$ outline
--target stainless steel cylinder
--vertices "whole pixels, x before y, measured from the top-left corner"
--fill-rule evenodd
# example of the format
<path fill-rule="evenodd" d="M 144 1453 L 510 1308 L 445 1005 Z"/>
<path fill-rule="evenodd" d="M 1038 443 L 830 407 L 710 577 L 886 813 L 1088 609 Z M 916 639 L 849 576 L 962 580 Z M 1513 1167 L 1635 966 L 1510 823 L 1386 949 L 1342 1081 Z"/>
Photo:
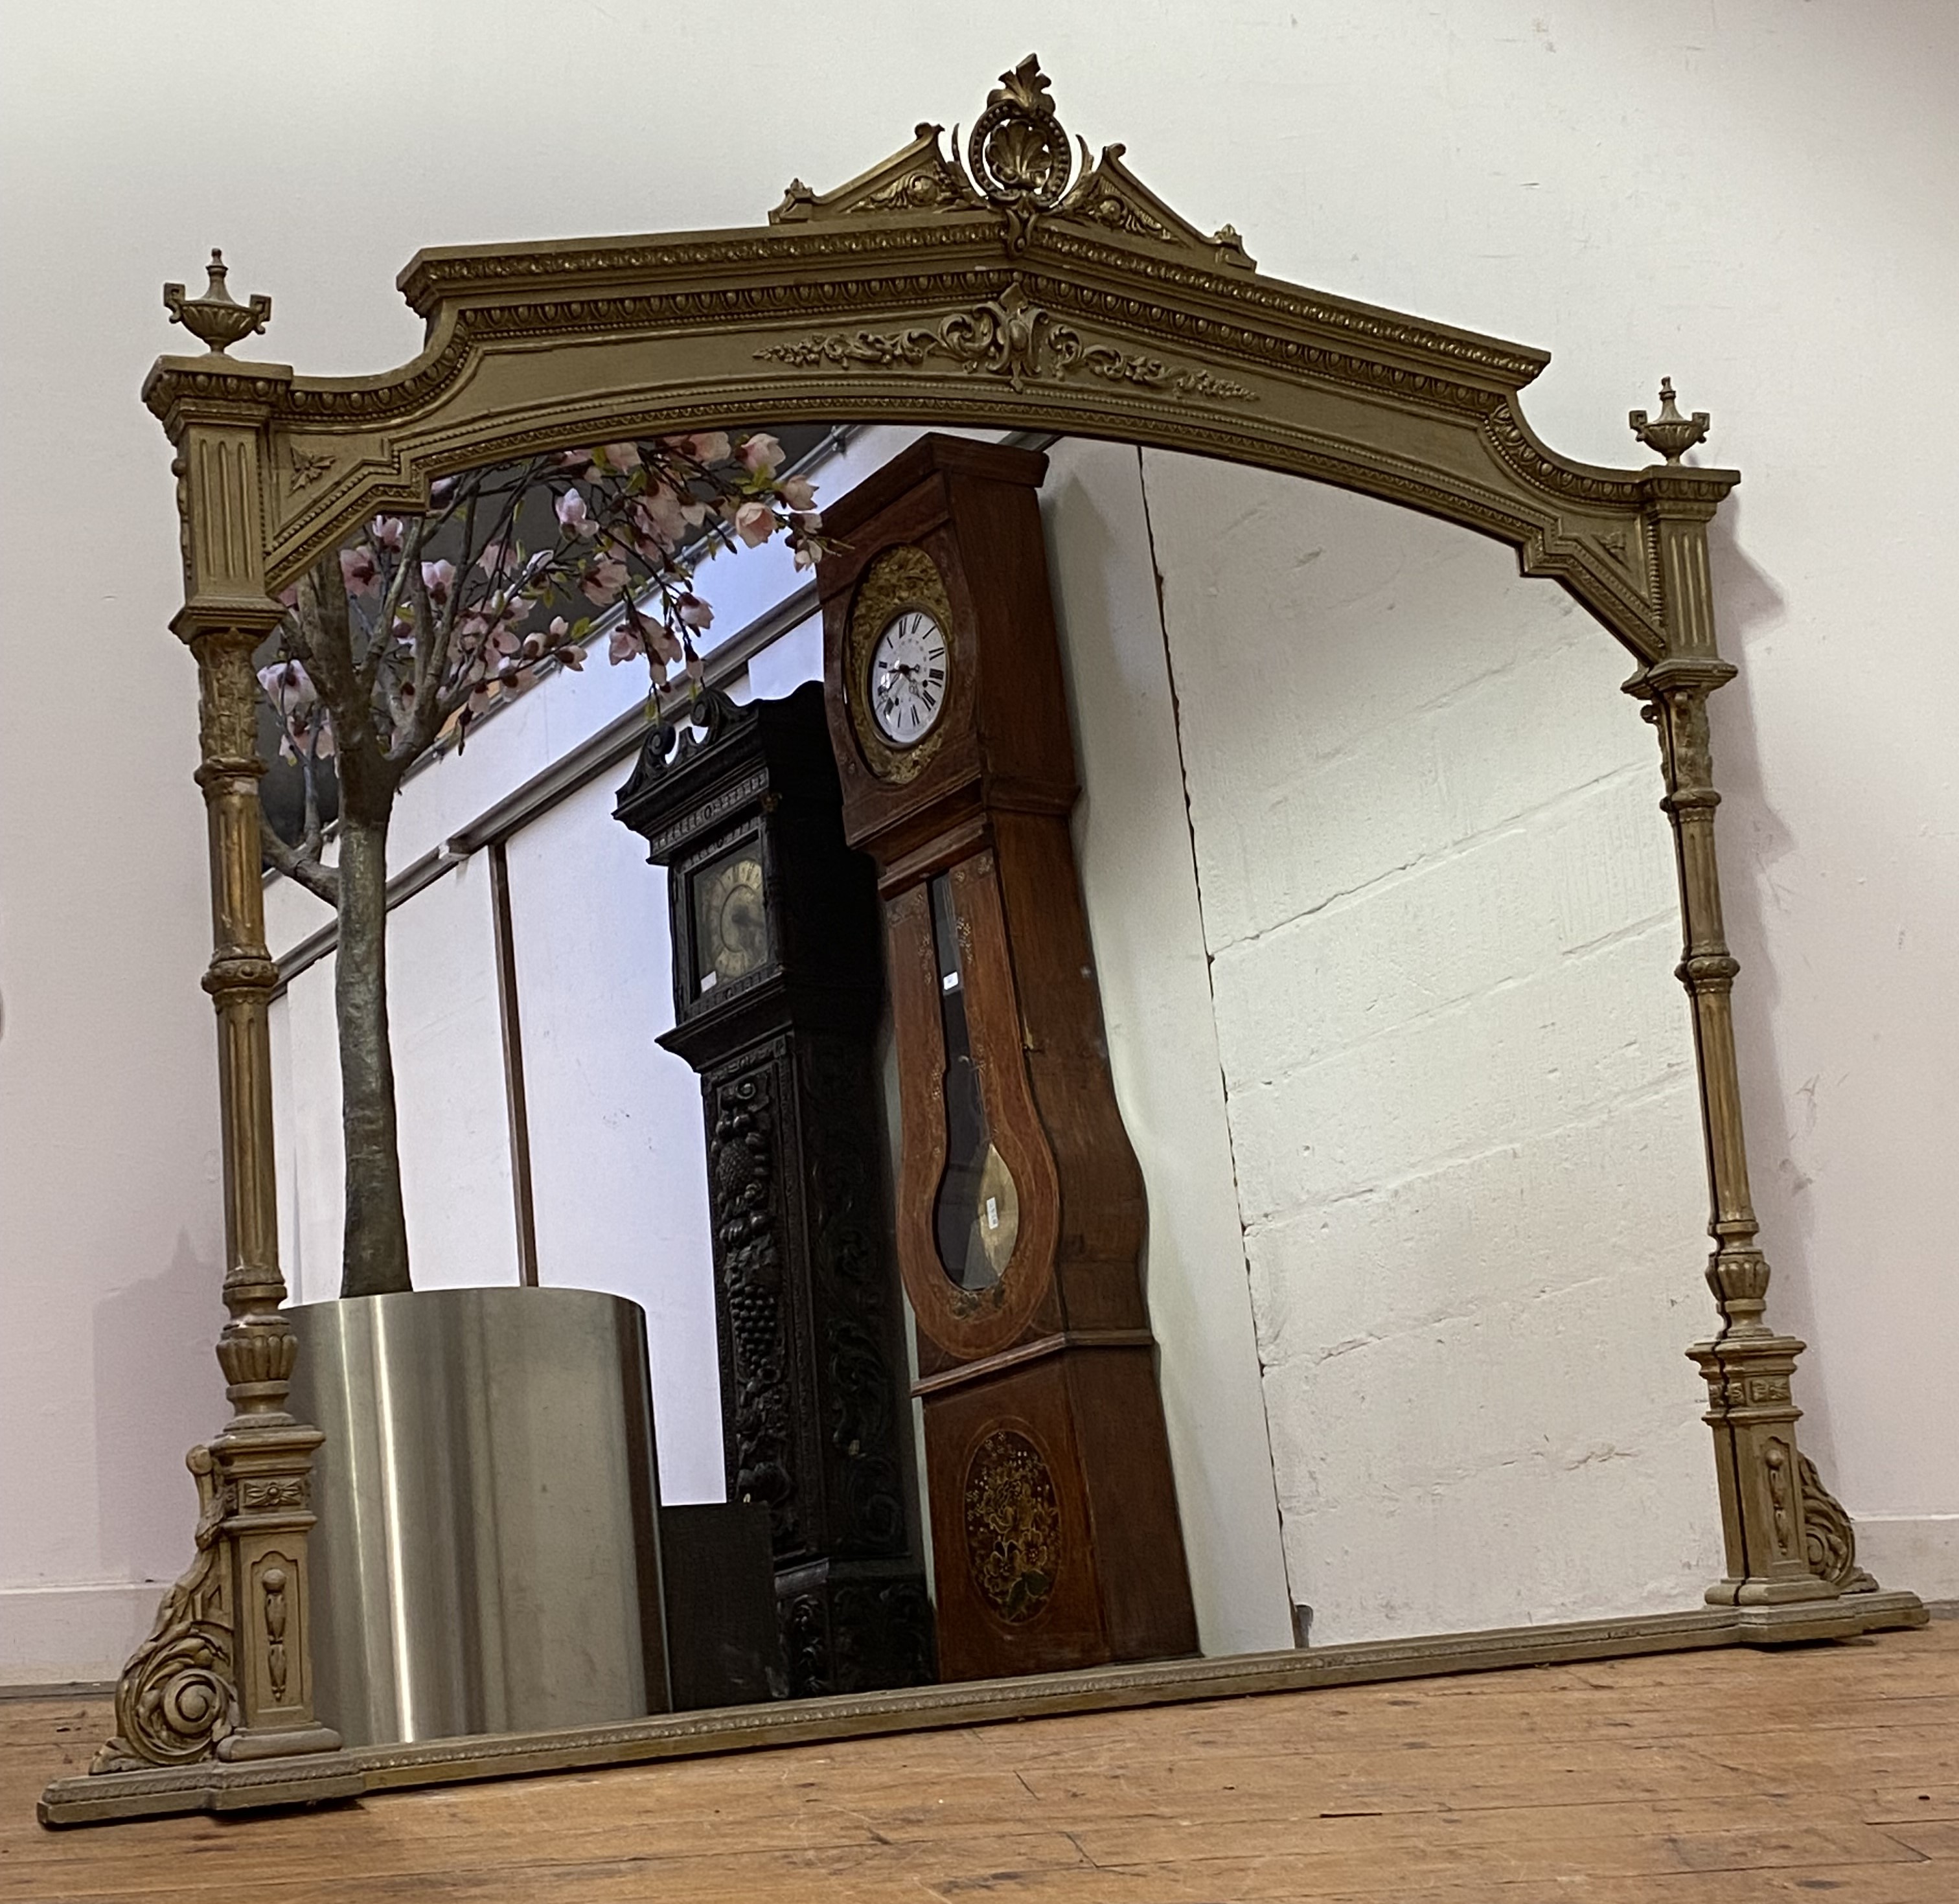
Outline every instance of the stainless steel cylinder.
<path fill-rule="evenodd" d="M 653 1434 L 643 1312 L 612 1295 L 573 1290 L 504 1287 L 421 1291 L 297 1306 L 288 1312 L 300 1344 L 291 1408 L 327 1436 L 314 1464 L 316 1527 L 310 1544 L 315 1709 L 351 1745 L 598 1722 L 668 1709 Z"/>

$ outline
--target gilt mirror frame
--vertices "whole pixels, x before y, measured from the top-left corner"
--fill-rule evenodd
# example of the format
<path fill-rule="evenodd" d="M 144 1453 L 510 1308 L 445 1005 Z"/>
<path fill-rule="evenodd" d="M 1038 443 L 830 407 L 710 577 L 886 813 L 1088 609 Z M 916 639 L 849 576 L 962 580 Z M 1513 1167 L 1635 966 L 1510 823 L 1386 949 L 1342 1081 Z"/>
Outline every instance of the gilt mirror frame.
<path fill-rule="evenodd" d="M 1736 671 L 1717 652 L 1706 531 L 1738 474 L 1678 460 L 1707 430 L 1705 414 L 1632 413 L 1634 433 L 1657 459 L 1627 470 L 1579 464 L 1541 443 L 1522 414 L 1519 394 L 1549 360 L 1543 351 L 1322 294 L 1261 274 L 1230 227 L 1207 236 L 1140 182 L 1114 144 L 1095 159 L 1065 131 L 1033 59 L 1003 76 L 961 146 L 929 124 L 885 161 L 831 192 L 792 182 L 765 227 L 426 250 L 398 281 L 427 327 L 425 347 L 404 368 L 365 378 L 316 378 L 225 354 L 269 316 L 269 300 L 233 303 L 217 268 L 205 297 L 165 301 L 211 351 L 157 361 L 142 394 L 174 444 L 186 595 L 173 627 L 196 657 L 215 946 L 205 982 L 218 1017 L 228 1319 L 216 1348 L 234 1414 L 219 1437 L 190 1455 L 201 1501 L 192 1568 L 169 1592 L 118 1688 L 117 1736 L 89 1775 L 56 1782 L 40 1807 L 49 1823 L 310 1802 L 386 1788 L 1065 1710 L 1616 1652 L 1832 1636 L 1923 1620 L 1914 1595 L 1881 1592 L 1856 1566 L 1850 1523 L 1797 1446 L 1791 1376 L 1802 1345 L 1764 1320 L 1769 1275 L 1750 1201 L 1718 874 L 1707 697 Z M 1630 693 L 1656 728 L 1675 850 L 1710 1206 L 1714 1331 L 1687 1350 L 1706 1378 L 1727 1566 L 1700 1610 L 1634 1618 L 863 1694 L 538 1734 L 344 1749 L 312 1712 L 306 1547 L 315 1429 L 284 1410 L 297 1345 L 280 1309 L 268 1004 L 280 976 L 264 942 L 252 654 L 283 612 L 275 597 L 360 522 L 386 509 L 423 509 L 435 478 L 542 451 L 696 429 L 801 421 L 982 426 L 1122 440 L 1303 476 L 1421 512 L 1511 544 L 1525 573 L 1564 586 L 1630 654 Z"/>

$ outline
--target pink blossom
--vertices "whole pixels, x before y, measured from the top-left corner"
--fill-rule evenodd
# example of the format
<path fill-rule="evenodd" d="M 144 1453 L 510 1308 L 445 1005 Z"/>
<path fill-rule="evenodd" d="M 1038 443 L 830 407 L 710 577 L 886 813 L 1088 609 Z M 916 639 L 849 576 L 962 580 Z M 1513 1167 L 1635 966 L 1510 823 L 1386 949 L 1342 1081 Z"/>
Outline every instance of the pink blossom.
<path fill-rule="evenodd" d="M 643 517 L 653 535 L 669 548 L 677 547 L 684 539 L 687 522 L 686 499 L 664 482 L 650 488 L 646 494 L 635 503 L 636 517 Z"/>
<path fill-rule="evenodd" d="M 370 595 L 377 590 L 379 576 L 374 551 L 364 544 L 351 549 L 341 549 L 338 558 L 344 586 L 351 595 Z"/>
<path fill-rule="evenodd" d="M 641 466 L 641 457 L 636 445 L 630 441 L 605 445 L 599 453 L 605 463 L 618 473 L 626 474 Z"/>
<path fill-rule="evenodd" d="M 608 554 L 598 559 L 580 582 L 581 592 L 595 604 L 604 607 L 615 599 L 629 580 L 630 573 L 624 560 Z"/>
<path fill-rule="evenodd" d="M 304 715 L 318 703 L 316 690 L 302 662 L 288 658 L 258 671 L 257 678 L 269 702 L 282 717 L 291 718 Z"/>
<path fill-rule="evenodd" d="M 767 541 L 774 533 L 777 525 L 775 513 L 767 504 L 760 501 L 748 501 L 740 505 L 734 516 L 734 525 L 741 541 L 750 547 L 757 547 Z"/>
<path fill-rule="evenodd" d="M 587 540 L 597 534 L 598 524 L 589 515 L 584 497 L 576 487 L 569 488 L 556 504 L 556 516 L 564 533 Z"/>
<path fill-rule="evenodd" d="M 623 624 L 612 631 L 608 646 L 608 658 L 614 665 L 644 654 L 646 651 L 639 633 L 629 625 Z"/>
<path fill-rule="evenodd" d="M 745 439 L 738 452 L 739 462 L 752 474 L 770 475 L 782 460 L 784 454 L 782 445 L 776 437 L 766 433 L 757 433 Z"/>
<path fill-rule="evenodd" d="M 705 465 L 728 461 L 732 452 L 729 436 L 725 431 L 694 433 L 668 440 L 683 454 Z"/>
<path fill-rule="evenodd" d="M 713 612 L 710 604 L 690 592 L 682 592 L 676 598 L 675 610 L 678 620 L 687 627 L 704 630 L 712 625 Z"/>
<path fill-rule="evenodd" d="M 370 533 L 377 547 L 390 553 L 398 554 L 404 546 L 405 525 L 402 519 L 376 517 L 370 525 Z"/>
<path fill-rule="evenodd" d="M 289 658 L 259 671 L 258 678 L 263 691 L 282 722 L 281 754 L 288 762 L 296 759 L 296 748 L 312 752 L 319 757 L 331 757 L 336 750 L 330 718 L 319 703 L 316 689 L 302 663 Z"/>
<path fill-rule="evenodd" d="M 585 655 L 584 648 L 573 643 L 558 648 L 554 652 L 556 658 L 565 667 L 574 671 L 582 671 Z"/>
<path fill-rule="evenodd" d="M 818 560 L 818 552 L 807 543 L 801 543 L 795 546 L 794 552 L 794 566 L 796 570 L 800 571 L 814 566 Z"/>
<path fill-rule="evenodd" d="M 455 582 L 456 571 L 452 563 L 445 559 L 432 562 L 424 561 L 420 565 L 423 585 L 432 603 L 437 608 L 446 607 Z"/>
<path fill-rule="evenodd" d="M 783 500 L 792 510 L 804 512 L 813 510 L 815 500 L 815 491 L 809 479 L 801 476 L 792 476 L 783 479 L 777 487 Z"/>

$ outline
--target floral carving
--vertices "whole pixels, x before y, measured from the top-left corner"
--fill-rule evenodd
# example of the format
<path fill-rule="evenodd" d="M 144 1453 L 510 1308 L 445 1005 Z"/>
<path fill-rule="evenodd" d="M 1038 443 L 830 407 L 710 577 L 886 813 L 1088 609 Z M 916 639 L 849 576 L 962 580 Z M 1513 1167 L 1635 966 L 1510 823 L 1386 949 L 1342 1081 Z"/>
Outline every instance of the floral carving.
<path fill-rule="evenodd" d="M 1062 1527 L 1056 1492 L 1047 1462 L 1028 1437 L 1011 1429 L 995 1429 L 980 1442 L 968 1464 L 964 1496 L 965 1531 L 973 1580 L 982 1598 L 997 1617 L 1008 1624 L 1018 1624 L 1035 1617 L 1052 1595 L 1061 1560 Z"/>
<path fill-rule="evenodd" d="M 1167 243 L 1178 243 L 1178 235 L 1168 227 L 1115 191 L 1105 182 L 1097 181 L 1091 189 L 1071 205 L 1070 209 L 1110 230 Z"/>
<path fill-rule="evenodd" d="M 305 451 L 295 446 L 290 448 L 289 455 L 291 474 L 289 488 L 295 493 L 311 486 L 325 475 L 332 467 L 333 459 L 330 454 Z"/>
<path fill-rule="evenodd" d="M 847 209 L 860 213 L 919 211 L 952 207 L 967 202 L 967 195 L 941 163 L 922 166 L 892 180 L 852 203 Z"/>
<path fill-rule="evenodd" d="M 731 1466 L 731 1497 L 768 1506 L 778 1552 L 793 1546 L 798 1528 L 791 1457 L 790 1396 L 783 1325 L 783 1266 L 776 1228 L 774 1099 L 771 1068 L 766 1066 L 727 1077 L 714 1088 L 709 1173 L 719 1271 L 725 1296 L 735 1401 Z"/>
<path fill-rule="evenodd" d="M 1145 354 L 1123 352 L 1110 345 L 1093 344 L 1028 299 L 1021 281 L 1015 278 L 999 298 L 945 318 L 935 329 L 916 328 L 889 332 L 835 332 L 765 347 L 755 356 L 807 368 L 828 363 L 840 367 L 922 368 L 934 360 L 948 360 L 967 372 L 1003 378 L 1016 391 L 1032 382 L 1059 382 L 1081 373 L 1180 398 L 1241 401 L 1256 400 L 1248 386 L 1195 367 L 1177 367 Z"/>

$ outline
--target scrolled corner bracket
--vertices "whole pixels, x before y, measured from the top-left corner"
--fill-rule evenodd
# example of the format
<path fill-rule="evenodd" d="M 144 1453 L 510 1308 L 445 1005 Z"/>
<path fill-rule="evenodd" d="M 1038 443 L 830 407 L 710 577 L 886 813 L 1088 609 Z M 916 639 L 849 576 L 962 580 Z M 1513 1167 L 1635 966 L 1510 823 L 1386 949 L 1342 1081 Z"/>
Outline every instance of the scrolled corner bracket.
<path fill-rule="evenodd" d="M 1712 421 L 1710 413 L 1697 411 L 1684 417 L 1677 408 L 1675 395 L 1670 378 L 1662 378 L 1659 390 L 1660 411 L 1652 418 L 1643 408 L 1628 412 L 1629 427 L 1643 446 L 1660 455 L 1667 465 L 1678 465 L 1684 451 L 1705 441 Z"/>
<path fill-rule="evenodd" d="M 210 355 L 221 355 L 232 344 L 254 333 L 263 332 L 272 312 L 271 299 L 265 294 L 253 294 L 247 304 L 241 305 L 230 294 L 226 283 L 227 271 L 220 249 L 214 248 L 208 268 L 208 286 L 202 297 L 188 299 L 183 283 L 169 283 L 163 287 L 163 301 L 172 323 L 179 323 L 205 344 Z"/>
<path fill-rule="evenodd" d="M 139 1771 L 210 1760 L 240 1724 L 240 1704 L 236 1680 L 233 1635 L 220 1532 L 226 1509 L 211 1449 L 200 1444 L 186 1457 L 198 1491 L 198 1515 L 195 1532 L 195 1560 L 160 1601 L 150 1634 L 125 1664 L 115 1694 L 117 1734 L 98 1751 L 89 1767 L 91 1774 Z"/>
<path fill-rule="evenodd" d="M 1854 1527 L 1847 1513 L 1824 1485 L 1814 1461 L 1798 1450 L 1798 1464 L 1802 1506 L 1806 1560 L 1811 1572 L 1843 1595 L 1880 1591 L 1876 1579 L 1856 1563 Z"/>

